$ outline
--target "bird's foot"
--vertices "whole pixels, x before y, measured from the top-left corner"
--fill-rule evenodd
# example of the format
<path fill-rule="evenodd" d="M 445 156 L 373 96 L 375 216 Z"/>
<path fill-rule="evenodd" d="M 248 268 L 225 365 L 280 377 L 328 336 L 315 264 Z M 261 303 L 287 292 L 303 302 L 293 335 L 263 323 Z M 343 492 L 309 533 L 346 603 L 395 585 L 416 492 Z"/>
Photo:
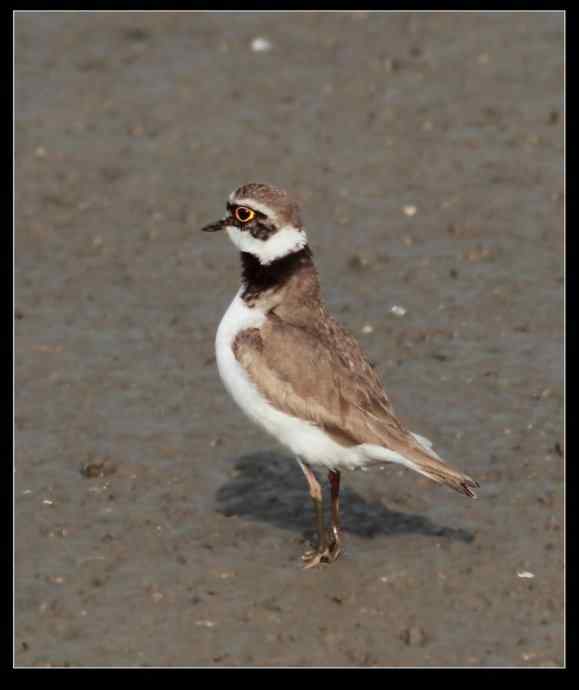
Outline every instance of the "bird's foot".
<path fill-rule="evenodd" d="M 327 546 L 323 551 L 315 550 L 308 551 L 301 557 L 304 562 L 304 569 L 309 569 L 314 567 L 318 567 L 322 563 L 330 563 L 330 554 L 329 549 Z"/>
<path fill-rule="evenodd" d="M 308 551 L 301 557 L 304 562 L 304 569 L 309 569 L 314 567 L 318 567 L 321 563 L 330 563 L 338 559 L 342 552 L 340 540 L 335 539 L 334 535 L 330 530 L 329 534 L 330 540 L 329 544 L 322 547 L 317 550 L 312 550 Z"/>

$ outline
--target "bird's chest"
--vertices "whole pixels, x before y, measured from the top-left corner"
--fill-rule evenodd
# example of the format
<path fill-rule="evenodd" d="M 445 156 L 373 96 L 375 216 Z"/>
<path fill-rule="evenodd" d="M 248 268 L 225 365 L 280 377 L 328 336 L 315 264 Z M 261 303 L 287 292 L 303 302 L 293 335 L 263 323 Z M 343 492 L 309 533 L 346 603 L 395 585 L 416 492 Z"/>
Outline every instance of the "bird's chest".
<path fill-rule="evenodd" d="M 235 401 L 249 416 L 254 418 L 263 414 L 265 402 L 235 357 L 233 346 L 236 337 L 242 332 L 248 329 L 261 327 L 266 319 L 264 312 L 256 307 L 248 307 L 242 299 L 240 289 L 222 319 L 217 331 L 215 345 L 217 365 L 220 376 L 226 388 Z"/>
<path fill-rule="evenodd" d="M 260 393 L 257 387 L 235 356 L 234 343 L 237 336 L 244 331 L 262 327 L 268 317 L 257 307 L 248 307 L 240 297 L 241 290 L 236 296 L 224 316 L 219 326 L 216 337 L 216 358 L 219 372 L 226 389 L 237 404 L 252 421 L 298 453 L 296 442 L 301 438 L 303 429 L 309 430 L 312 426 L 304 421 L 280 411 Z"/>
<path fill-rule="evenodd" d="M 267 318 L 263 311 L 256 306 L 252 308 L 247 306 L 241 298 L 241 290 L 236 296 L 223 317 L 217 331 L 216 340 L 216 358 L 220 376 L 229 394 L 250 419 L 290 449 L 299 457 L 303 457 L 313 464 L 320 464 L 331 468 L 347 462 L 349 467 L 358 460 L 352 461 L 350 449 L 339 446 L 320 429 L 310 422 L 281 411 L 261 394 L 235 356 L 234 343 L 237 336 L 248 329 L 261 329 Z"/>

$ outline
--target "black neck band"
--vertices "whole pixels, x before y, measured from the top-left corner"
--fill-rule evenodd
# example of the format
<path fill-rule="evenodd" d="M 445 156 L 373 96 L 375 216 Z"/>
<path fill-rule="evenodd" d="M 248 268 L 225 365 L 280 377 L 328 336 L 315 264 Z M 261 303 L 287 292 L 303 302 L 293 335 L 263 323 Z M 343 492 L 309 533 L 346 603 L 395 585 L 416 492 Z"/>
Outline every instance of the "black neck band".
<path fill-rule="evenodd" d="M 311 250 L 306 246 L 298 251 L 264 265 L 253 255 L 245 252 L 241 252 L 242 272 L 242 279 L 244 286 L 243 297 L 257 294 L 266 290 L 281 286 L 298 270 L 302 267 L 313 263 Z"/>

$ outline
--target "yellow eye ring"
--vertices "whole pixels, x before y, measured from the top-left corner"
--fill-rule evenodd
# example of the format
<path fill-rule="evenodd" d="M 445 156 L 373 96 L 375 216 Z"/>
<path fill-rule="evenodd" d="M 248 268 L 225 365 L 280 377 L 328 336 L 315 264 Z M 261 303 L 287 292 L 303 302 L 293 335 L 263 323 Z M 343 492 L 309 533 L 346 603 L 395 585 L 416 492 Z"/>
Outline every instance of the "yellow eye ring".
<path fill-rule="evenodd" d="M 235 217 L 239 222 L 243 223 L 247 223 L 254 219 L 256 214 L 253 210 L 247 207 L 240 206 L 236 208 L 234 213 Z"/>

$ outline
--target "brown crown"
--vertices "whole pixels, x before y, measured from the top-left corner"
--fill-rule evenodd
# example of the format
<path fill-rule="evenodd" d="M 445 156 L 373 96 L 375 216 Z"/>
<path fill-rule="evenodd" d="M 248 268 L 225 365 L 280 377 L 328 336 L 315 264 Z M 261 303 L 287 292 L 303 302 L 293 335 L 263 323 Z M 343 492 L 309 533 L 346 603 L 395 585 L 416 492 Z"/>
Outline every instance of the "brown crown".
<path fill-rule="evenodd" d="M 294 202 L 286 191 L 270 185 L 254 183 L 249 183 L 239 187 L 234 193 L 233 199 L 242 199 L 253 200 L 266 206 L 275 214 L 277 222 L 281 224 L 290 224 L 301 229 L 302 225 L 300 214 L 300 210 L 296 202 Z"/>

